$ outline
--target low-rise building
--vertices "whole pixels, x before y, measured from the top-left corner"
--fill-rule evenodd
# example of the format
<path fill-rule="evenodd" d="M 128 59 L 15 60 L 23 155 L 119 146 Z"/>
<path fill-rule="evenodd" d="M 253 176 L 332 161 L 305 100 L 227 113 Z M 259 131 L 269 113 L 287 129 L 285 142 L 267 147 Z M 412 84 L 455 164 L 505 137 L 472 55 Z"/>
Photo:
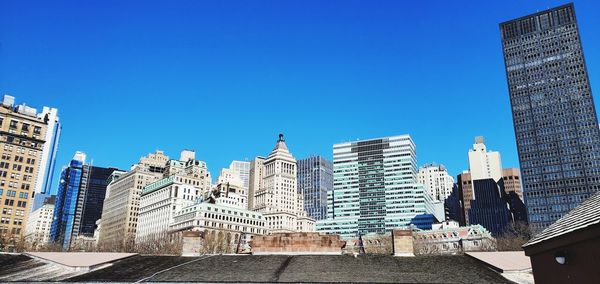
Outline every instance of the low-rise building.
<path fill-rule="evenodd" d="M 415 250 L 415 254 L 453 254 L 462 252 L 477 251 L 483 251 L 495 248 L 495 242 L 490 232 L 480 225 L 473 225 L 465 227 L 461 227 L 457 221 L 448 221 L 437 224 L 433 224 L 431 230 L 418 230 L 413 233 Z"/>
<path fill-rule="evenodd" d="M 220 197 L 215 204 L 199 198 L 195 203 L 184 208 L 175 214 L 173 222 L 169 227 L 169 232 L 189 231 L 211 231 L 215 230 L 230 233 L 233 240 L 237 240 L 241 234 L 260 235 L 269 233 L 264 216 L 260 213 L 237 207 L 233 207 L 230 203 L 222 202 Z"/>

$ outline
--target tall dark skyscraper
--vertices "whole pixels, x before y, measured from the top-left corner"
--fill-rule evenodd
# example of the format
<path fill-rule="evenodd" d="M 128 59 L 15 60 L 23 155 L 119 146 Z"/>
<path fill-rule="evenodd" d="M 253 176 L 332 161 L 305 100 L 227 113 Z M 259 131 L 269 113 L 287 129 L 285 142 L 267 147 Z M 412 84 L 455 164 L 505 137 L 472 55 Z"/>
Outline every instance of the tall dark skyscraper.
<path fill-rule="evenodd" d="M 522 175 L 522 179 L 530 224 L 537 228 L 546 228 L 595 192 L 600 189 L 600 132 L 582 48 L 573 4 L 568 4 L 500 24 L 502 43 L 516 138 Z"/>

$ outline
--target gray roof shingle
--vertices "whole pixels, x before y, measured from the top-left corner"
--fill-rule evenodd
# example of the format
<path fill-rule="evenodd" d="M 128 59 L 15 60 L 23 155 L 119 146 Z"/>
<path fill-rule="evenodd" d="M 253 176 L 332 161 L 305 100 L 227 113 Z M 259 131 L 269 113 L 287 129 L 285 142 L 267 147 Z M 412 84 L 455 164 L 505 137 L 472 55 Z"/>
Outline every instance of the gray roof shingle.
<path fill-rule="evenodd" d="M 136 256 L 116 262 L 111 266 L 66 280 L 70 282 L 89 282 L 134 281 L 142 280 L 149 282 L 225 282 L 244 283 L 253 282 L 274 283 L 278 282 L 297 283 L 313 283 L 317 282 L 334 283 L 513 283 L 478 261 L 466 256 L 439 256 L 395 257 L 387 255 L 371 255 L 356 257 L 341 255 L 295 256 L 273 255 L 249 256 L 215 255 L 208 257 L 192 257 Z"/>

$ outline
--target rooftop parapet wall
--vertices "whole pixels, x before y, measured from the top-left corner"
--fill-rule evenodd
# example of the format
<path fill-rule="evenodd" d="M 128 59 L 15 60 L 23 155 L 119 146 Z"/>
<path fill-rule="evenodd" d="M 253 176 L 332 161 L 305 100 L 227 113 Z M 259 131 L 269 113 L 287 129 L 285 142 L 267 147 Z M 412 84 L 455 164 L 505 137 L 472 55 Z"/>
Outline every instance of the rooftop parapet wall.
<path fill-rule="evenodd" d="M 270 235 L 259 236 L 255 236 L 250 245 L 252 249 L 252 254 L 258 255 L 271 254 L 294 255 L 342 255 L 342 249 L 347 242 L 341 240 L 338 235 L 322 235 L 318 233 L 278 233 Z"/>

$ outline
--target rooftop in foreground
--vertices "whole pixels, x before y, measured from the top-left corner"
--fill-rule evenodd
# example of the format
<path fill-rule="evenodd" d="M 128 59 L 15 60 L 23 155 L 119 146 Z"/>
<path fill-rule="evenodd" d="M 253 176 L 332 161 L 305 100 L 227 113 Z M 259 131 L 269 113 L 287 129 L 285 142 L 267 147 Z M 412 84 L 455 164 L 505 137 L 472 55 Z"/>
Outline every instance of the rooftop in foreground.
<path fill-rule="evenodd" d="M 43 279 L 71 282 L 134 282 L 138 281 L 149 282 L 303 282 L 372 283 L 512 283 L 484 264 L 468 256 L 446 256 L 396 257 L 384 255 L 362 256 L 356 257 L 341 255 L 300 256 L 270 255 L 257 256 L 231 255 L 216 255 L 195 257 L 135 255 L 115 261 L 111 265 L 89 272 L 81 272 L 74 275 L 63 273 L 67 277 L 63 278 L 57 276 Z M 2 281 L 36 281 L 43 280 L 31 273 L 27 273 L 33 266 L 42 271 L 45 264 L 25 256 L 12 256 L 0 255 L 0 262 L 7 261 L 11 263 L 11 269 L 0 271 Z M 19 274 L 18 278 L 10 276 Z"/>

